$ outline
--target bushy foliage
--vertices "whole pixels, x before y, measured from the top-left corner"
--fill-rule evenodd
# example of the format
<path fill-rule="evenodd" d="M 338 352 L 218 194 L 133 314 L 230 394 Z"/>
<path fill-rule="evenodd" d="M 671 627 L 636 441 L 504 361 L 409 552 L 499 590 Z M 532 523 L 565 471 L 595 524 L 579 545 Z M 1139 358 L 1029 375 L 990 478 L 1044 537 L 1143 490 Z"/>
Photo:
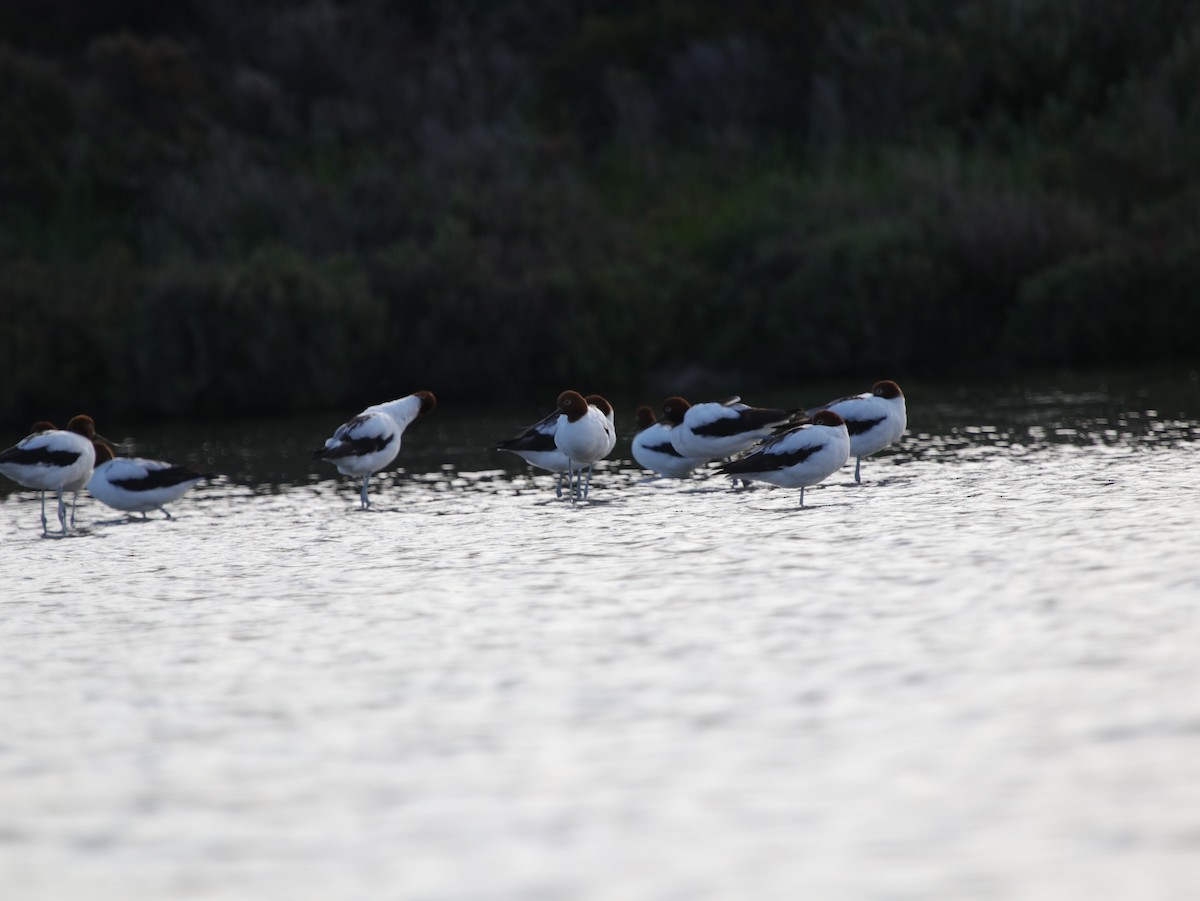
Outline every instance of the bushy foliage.
<path fill-rule="evenodd" d="M 215 0 L 168 4 L 129 0 L 14 0 L 0 8 L 0 345 L 9 375 L 0 387 L 0 420 L 67 414 L 82 406 L 135 416 L 223 415 L 349 404 L 428 386 L 442 393 L 553 391 L 565 384 L 673 390 L 688 372 L 745 382 L 841 372 L 943 372 L 960 366 L 1124 362 L 1190 353 L 1184 336 L 1197 326 L 1200 171 L 1200 8 L 1186 0 L 801 0 L 590 2 L 555 0 L 246 4 Z"/>

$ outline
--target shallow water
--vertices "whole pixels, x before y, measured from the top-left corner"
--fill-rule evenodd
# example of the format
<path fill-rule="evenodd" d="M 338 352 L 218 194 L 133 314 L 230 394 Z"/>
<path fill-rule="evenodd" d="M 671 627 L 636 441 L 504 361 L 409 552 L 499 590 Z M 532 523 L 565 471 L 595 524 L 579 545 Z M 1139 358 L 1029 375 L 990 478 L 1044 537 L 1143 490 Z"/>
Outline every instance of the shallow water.
<path fill-rule="evenodd" d="M 574 507 L 553 497 L 552 482 L 485 446 L 545 412 L 539 408 L 456 412 L 448 404 L 408 432 L 399 470 L 372 481 L 373 511 L 357 511 L 357 486 L 311 464 L 307 453 L 339 420 L 325 416 L 284 422 L 139 429 L 137 452 L 210 468 L 223 476 L 174 505 L 175 521 L 129 521 L 85 498 L 74 537 L 41 539 L 35 496 L 9 488 L 0 507 L 4 599 L 0 608 L 0 881 L 5 899 L 185 898 L 628 899 L 1115 899 L 1196 897 L 1200 889 L 1200 502 L 1200 388 L 1190 374 L 971 388 L 908 387 L 911 431 L 899 448 L 864 463 L 865 487 L 853 486 L 850 467 L 805 497 L 780 489 L 731 490 L 725 480 L 648 481 L 627 462 L 611 462 L 596 475 L 591 501 Z"/>

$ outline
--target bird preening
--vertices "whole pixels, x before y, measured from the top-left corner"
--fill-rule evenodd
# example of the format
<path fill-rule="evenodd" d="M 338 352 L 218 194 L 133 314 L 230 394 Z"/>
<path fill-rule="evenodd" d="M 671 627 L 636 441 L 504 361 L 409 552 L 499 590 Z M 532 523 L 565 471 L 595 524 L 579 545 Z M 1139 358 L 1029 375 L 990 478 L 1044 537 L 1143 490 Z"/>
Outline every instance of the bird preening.
<path fill-rule="evenodd" d="M 360 503 L 363 510 L 369 509 L 368 485 L 370 476 L 388 466 L 398 455 L 404 430 L 419 416 L 433 411 L 437 405 L 436 397 L 430 391 L 422 390 L 396 400 L 370 406 L 337 428 L 332 437 L 327 439 L 324 446 L 314 452 L 314 457 L 334 464 L 338 471 L 361 479 Z"/>

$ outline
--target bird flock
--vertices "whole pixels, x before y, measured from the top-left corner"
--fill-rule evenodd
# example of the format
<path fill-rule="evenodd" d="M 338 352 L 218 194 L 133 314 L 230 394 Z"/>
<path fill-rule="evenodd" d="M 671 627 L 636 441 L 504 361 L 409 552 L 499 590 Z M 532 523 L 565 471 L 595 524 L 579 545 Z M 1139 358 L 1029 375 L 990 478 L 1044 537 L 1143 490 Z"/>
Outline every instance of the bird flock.
<path fill-rule="evenodd" d="M 75 526 L 75 509 L 79 491 L 86 488 L 91 495 L 110 507 L 129 513 L 160 510 L 171 519 L 164 505 L 179 499 L 195 484 L 210 477 L 166 462 L 135 457 L 115 457 L 114 443 L 97 434 L 94 421 L 89 415 L 77 415 L 70 420 L 65 430 L 59 430 L 50 421 L 35 422 L 30 434 L 17 444 L 0 453 L 0 473 L 26 487 L 37 489 L 41 495 L 41 520 L 43 535 L 49 534 L 45 505 L 45 492 L 54 490 L 58 503 L 57 514 L 62 535 Z M 72 494 L 69 517 L 65 498 L 67 491 Z"/>
<path fill-rule="evenodd" d="M 877 381 L 871 390 L 808 409 L 786 410 L 757 407 L 742 403 L 740 397 L 694 405 L 676 395 L 663 402 L 663 419 L 658 421 L 649 405 L 636 408 L 637 431 L 631 443 L 632 456 L 640 466 L 666 478 L 686 478 L 713 461 L 723 461 L 716 471 L 743 482 L 758 481 L 801 490 L 800 505 L 804 506 L 804 489 L 827 478 L 855 457 L 855 481 L 861 483 L 861 461 L 896 442 L 908 426 L 904 393 L 893 380 Z M 571 477 L 592 465 L 611 451 L 614 445 L 612 406 L 599 395 L 582 396 L 573 390 L 560 394 L 557 409 L 513 437 L 497 444 L 497 448 L 518 454 L 532 466 L 561 474 L 557 491 L 561 497 L 563 473 L 567 474 L 573 502 L 587 497 L 588 486 Z"/>
<path fill-rule="evenodd" d="M 872 390 L 808 409 L 783 410 L 750 406 L 737 397 L 694 405 L 676 395 L 663 402 L 661 421 L 649 406 L 638 406 L 631 450 L 636 463 L 660 477 L 684 479 L 705 468 L 744 482 L 757 481 L 800 490 L 800 506 L 804 507 L 804 489 L 829 477 L 854 457 L 856 482 L 861 482 L 861 461 L 897 441 L 908 425 L 904 394 L 893 380 L 877 381 Z M 41 493 L 42 535 L 50 534 L 45 504 L 47 491 L 54 491 L 61 535 L 75 528 L 75 506 L 82 489 L 109 507 L 130 514 L 159 510 L 172 519 L 165 506 L 180 499 L 190 488 L 212 476 L 160 460 L 116 456 L 115 444 L 97 433 L 92 417 L 78 414 L 61 430 L 46 420 L 35 422 L 29 435 L 0 454 L 0 474 Z M 532 466 L 558 474 L 556 495 L 562 498 L 564 481 L 572 504 L 588 499 L 593 466 L 613 452 L 617 441 L 614 409 L 603 396 L 568 390 L 560 393 L 555 410 L 495 447 L 518 455 Z M 332 463 L 340 473 L 361 480 L 360 507 L 370 509 L 369 479 L 397 459 L 406 427 L 438 406 L 433 392 L 423 390 L 392 401 L 370 406 L 339 427 L 312 456 Z"/>

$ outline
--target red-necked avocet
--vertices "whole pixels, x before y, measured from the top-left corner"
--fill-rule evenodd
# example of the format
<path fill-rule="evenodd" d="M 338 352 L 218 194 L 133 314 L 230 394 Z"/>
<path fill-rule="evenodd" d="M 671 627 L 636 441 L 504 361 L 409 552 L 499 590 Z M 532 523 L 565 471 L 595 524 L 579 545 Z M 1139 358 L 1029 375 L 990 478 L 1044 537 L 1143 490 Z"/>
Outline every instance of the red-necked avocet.
<path fill-rule="evenodd" d="M 740 398 L 734 397 L 722 402 L 711 402 L 692 405 L 682 397 L 675 396 L 667 399 L 663 406 L 665 420 L 673 426 L 670 435 L 673 446 L 680 454 L 705 461 L 730 457 L 743 451 L 770 436 L 776 428 L 792 419 L 794 414 L 783 410 L 753 407 L 740 402 Z"/>
<path fill-rule="evenodd" d="M 532 466 L 550 471 L 559 475 L 558 483 L 556 487 L 556 495 L 561 498 L 563 477 L 569 467 L 569 460 L 556 446 L 554 439 L 560 412 L 556 409 L 541 420 L 525 428 L 511 438 L 497 443 L 496 449 L 514 452 Z"/>
<path fill-rule="evenodd" d="M 326 440 L 324 447 L 314 452 L 314 457 L 332 462 L 341 473 L 361 478 L 361 509 L 369 509 L 368 484 L 370 476 L 389 465 L 396 457 L 400 449 L 402 432 L 419 416 L 436 408 L 436 398 L 431 392 L 423 390 L 393 401 L 371 406 L 338 428 L 332 438 Z"/>
<path fill-rule="evenodd" d="M 612 421 L 599 403 L 591 403 L 576 391 L 568 390 L 561 393 L 558 399 L 559 417 L 555 433 L 555 445 L 568 459 L 571 498 L 573 502 L 586 496 L 583 481 L 583 470 L 588 468 L 590 481 L 590 467 L 609 453 L 615 445 L 615 429 Z M 602 398 L 598 399 L 611 411 L 611 406 Z"/>
<path fill-rule="evenodd" d="M 637 432 L 631 441 L 632 456 L 639 465 L 660 475 L 672 478 L 685 478 L 704 462 L 701 458 L 684 456 L 672 445 L 671 434 L 674 428 L 669 422 L 657 421 L 651 407 L 643 405 L 636 409 Z"/>
<path fill-rule="evenodd" d="M 90 494 L 106 505 L 122 512 L 133 513 L 140 512 L 144 520 L 148 511 L 161 510 L 168 519 L 174 518 L 165 508 L 166 504 L 176 501 L 199 482 L 212 477 L 163 461 L 140 458 L 114 457 L 112 450 L 107 444 L 97 443 L 96 448 L 96 466 L 87 486 Z"/>
<path fill-rule="evenodd" d="M 804 488 L 822 481 L 845 464 L 850 454 L 850 440 L 845 423 L 839 415 L 831 411 L 820 411 L 814 415 L 811 421 L 776 436 L 752 453 L 724 465 L 719 471 L 737 478 L 762 481 L 782 487 L 797 487 L 801 489 L 800 506 L 804 507 Z"/>
<path fill-rule="evenodd" d="M 63 496 L 66 490 L 76 490 L 87 482 L 94 466 L 96 433 L 93 419 L 87 415 L 78 415 L 71 419 L 66 430 L 46 429 L 51 423 L 43 421 L 35 423 L 35 431 L 14 446 L 0 453 L 0 473 L 26 487 L 37 489 L 41 494 L 41 519 L 44 535 L 48 533 L 45 505 L 45 491 L 55 491 L 58 502 L 58 514 L 62 535 L 67 533 L 67 514 Z"/>
<path fill-rule="evenodd" d="M 830 410 L 839 414 L 845 422 L 850 438 L 850 455 L 856 459 L 854 482 L 861 482 L 860 473 L 862 459 L 888 447 L 899 439 L 907 427 L 906 403 L 904 395 L 897 383 L 890 380 L 882 380 L 875 383 L 871 391 L 837 400 L 813 409 L 810 414 L 822 410 Z"/>

